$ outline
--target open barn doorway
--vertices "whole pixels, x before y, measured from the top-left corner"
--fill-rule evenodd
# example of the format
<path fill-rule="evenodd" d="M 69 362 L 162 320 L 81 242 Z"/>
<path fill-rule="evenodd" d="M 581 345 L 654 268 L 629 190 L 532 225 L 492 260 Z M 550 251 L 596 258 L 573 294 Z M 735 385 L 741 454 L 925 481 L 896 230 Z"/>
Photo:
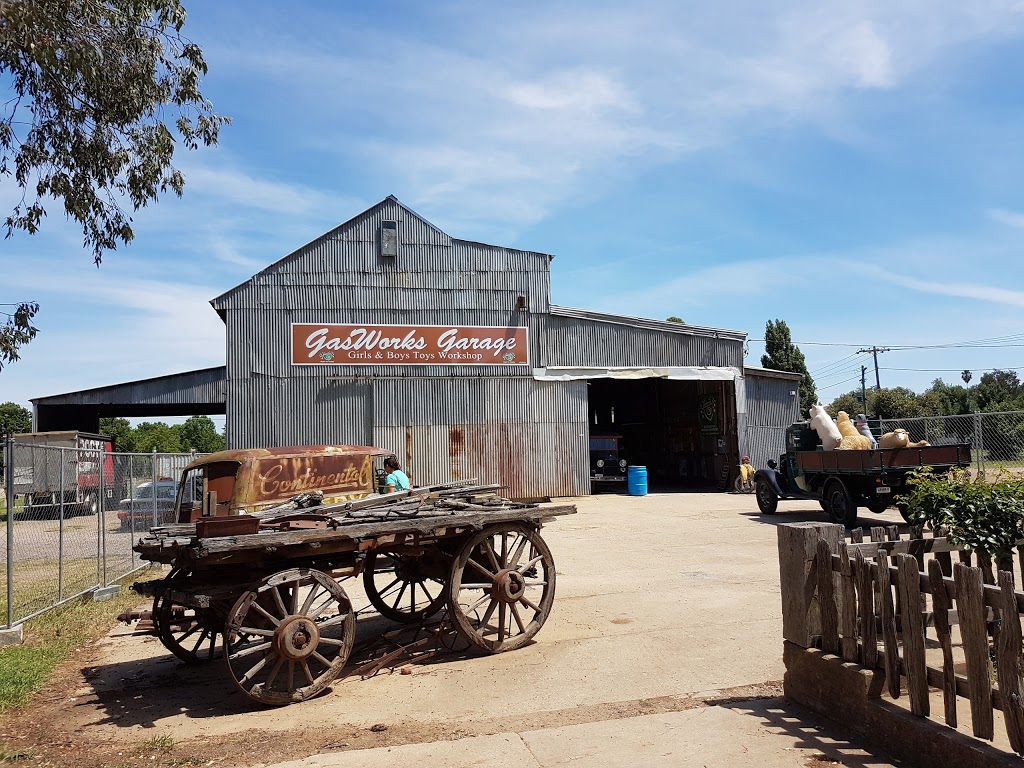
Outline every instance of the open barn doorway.
<path fill-rule="evenodd" d="M 595 379 L 588 382 L 589 427 L 592 446 L 609 443 L 608 438 L 616 438 L 621 456 L 630 465 L 641 465 L 647 467 L 648 483 L 655 490 L 726 489 L 739 461 L 737 439 L 735 392 L 733 381 L 692 381 L 647 378 L 643 379 Z M 608 483 L 601 483 L 595 490 L 608 489 Z"/>

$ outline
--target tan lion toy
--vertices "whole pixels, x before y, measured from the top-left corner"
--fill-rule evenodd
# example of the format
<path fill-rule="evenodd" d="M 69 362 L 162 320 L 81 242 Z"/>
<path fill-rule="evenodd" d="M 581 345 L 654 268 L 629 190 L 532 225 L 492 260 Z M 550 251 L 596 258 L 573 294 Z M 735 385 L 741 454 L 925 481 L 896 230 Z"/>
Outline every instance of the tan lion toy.
<path fill-rule="evenodd" d="M 914 442 L 910 442 L 908 433 L 903 429 L 897 429 L 883 435 L 879 440 L 879 447 L 885 449 L 924 447 L 929 445 L 928 441 L 924 440 Z"/>
<path fill-rule="evenodd" d="M 836 423 L 842 437 L 835 450 L 868 450 L 871 446 L 870 440 L 861 434 L 851 420 L 848 414 L 844 411 L 839 411 L 837 415 Z"/>

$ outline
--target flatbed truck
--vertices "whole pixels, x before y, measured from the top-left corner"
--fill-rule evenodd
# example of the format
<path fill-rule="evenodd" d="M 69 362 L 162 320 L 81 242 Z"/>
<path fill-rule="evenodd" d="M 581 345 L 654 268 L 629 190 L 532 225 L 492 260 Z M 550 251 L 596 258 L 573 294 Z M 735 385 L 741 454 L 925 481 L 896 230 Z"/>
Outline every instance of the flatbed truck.
<path fill-rule="evenodd" d="M 900 497 L 909 491 L 908 480 L 911 473 L 926 468 L 939 472 L 971 465 L 970 445 L 962 444 L 867 450 L 822 450 L 819 438 L 807 422 L 797 422 L 786 429 L 786 451 L 777 462 L 769 460 L 768 467 L 755 473 L 755 494 L 759 510 L 766 515 L 776 514 L 779 500 L 790 499 L 816 500 L 833 521 L 851 527 L 856 525 L 858 508 L 863 507 L 877 514 L 894 505 L 907 520 L 907 507 Z"/>

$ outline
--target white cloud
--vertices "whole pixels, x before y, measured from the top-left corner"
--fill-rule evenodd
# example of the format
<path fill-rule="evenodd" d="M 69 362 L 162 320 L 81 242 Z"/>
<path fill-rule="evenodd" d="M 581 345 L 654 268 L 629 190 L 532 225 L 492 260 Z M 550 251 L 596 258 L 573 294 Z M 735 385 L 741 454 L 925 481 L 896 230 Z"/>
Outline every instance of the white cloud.
<path fill-rule="evenodd" d="M 1019 229 L 1024 229 L 1024 213 L 1015 212 L 1003 209 L 993 209 L 988 212 L 988 216 L 991 220 Z"/>
<path fill-rule="evenodd" d="M 400 28 L 352 27 L 329 50 L 281 37 L 262 40 L 259 47 L 220 52 L 217 64 L 272 81 L 264 113 L 290 112 L 292 103 L 315 100 L 319 114 L 315 131 L 292 131 L 295 138 L 391 182 L 401 197 L 438 211 L 465 207 L 504 225 L 535 222 L 572 197 L 614 187 L 620 174 L 729 142 L 777 121 L 856 122 L 856 116 L 843 114 L 843 96 L 854 91 L 905 89 L 930 68 L 943 65 L 959 46 L 1020 35 L 1022 24 L 1019 3 L 992 1 L 983 5 L 946 2 L 733 2 L 697 7 L 650 1 L 622 7 L 574 3 L 531 5 L 473 13 L 461 5 L 436 7 L 431 22 L 446 26 L 443 44 Z M 279 190 L 252 188 L 240 178 L 237 193 L 251 201 L 280 199 Z M 316 204 L 289 192 L 297 208 Z"/>
<path fill-rule="evenodd" d="M 1001 304 L 1017 307 L 1024 307 L 1024 291 L 1008 289 L 989 285 L 961 282 L 942 282 L 926 280 L 904 275 L 896 274 L 889 270 L 879 271 L 880 275 L 894 284 L 910 288 L 923 293 L 971 299 L 990 304 Z"/>

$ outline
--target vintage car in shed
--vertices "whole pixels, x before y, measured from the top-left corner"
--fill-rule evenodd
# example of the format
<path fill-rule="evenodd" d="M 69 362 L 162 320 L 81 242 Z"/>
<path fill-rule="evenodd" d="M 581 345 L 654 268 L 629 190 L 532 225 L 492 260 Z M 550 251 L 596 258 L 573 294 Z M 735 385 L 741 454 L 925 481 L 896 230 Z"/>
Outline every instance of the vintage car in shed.
<path fill-rule="evenodd" d="M 622 436 L 617 434 L 591 434 L 589 441 L 591 488 L 593 493 L 611 490 L 625 490 L 627 483 L 627 475 L 628 463 L 622 456 Z"/>

